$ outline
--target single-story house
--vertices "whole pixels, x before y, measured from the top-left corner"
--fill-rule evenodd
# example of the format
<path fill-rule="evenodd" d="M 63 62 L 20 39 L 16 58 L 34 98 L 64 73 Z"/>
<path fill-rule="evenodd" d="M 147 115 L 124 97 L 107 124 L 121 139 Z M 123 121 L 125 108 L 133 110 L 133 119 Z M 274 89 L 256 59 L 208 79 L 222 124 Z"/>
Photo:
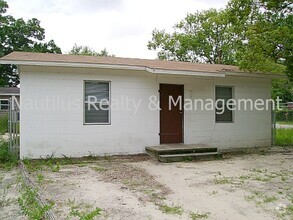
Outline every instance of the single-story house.
<path fill-rule="evenodd" d="M 8 112 L 9 110 L 9 98 L 10 100 L 13 96 L 18 100 L 19 100 L 20 90 L 18 87 L 0 87 L 0 116 L 2 116 Z"/>
<path fill-rule="evenodd" d="M 279 76 L 270 74 L 252 73 L 243 72 L 234 66 L 140 59 L 109 57 L 81 56 L 71 55 L 14 52 L 0 59 L 0 64 L 14 64 L 18 66 L 21 87 L 20 92 L 21 113 L 20 132 L 20 157 L 40 158 L 50 154 L 57 157 L 70 156 L 129 154 L 143 153 L 146 146 L 154 146 L 162 144 L 182 143 L 187 144 L 204 144 L 222 149 L 243 147 L 270 146 L 272 137 L 271 108 L 262 110 L 251 109 L 247 110 L 237 109 L 233 110 L 227 109 L 227 103 L 221 103 L 225 106 L 221 115 L 207 100 L 249 99 L 254 100 L 266 100 L 271 98 L 271 79 Z M 196 109 L 194 102 L 198 99 L 204 100 Z M 184 98 L 181 104 L 179 98 Z M 170 110 L 170 101 L 173 106 Z"/>

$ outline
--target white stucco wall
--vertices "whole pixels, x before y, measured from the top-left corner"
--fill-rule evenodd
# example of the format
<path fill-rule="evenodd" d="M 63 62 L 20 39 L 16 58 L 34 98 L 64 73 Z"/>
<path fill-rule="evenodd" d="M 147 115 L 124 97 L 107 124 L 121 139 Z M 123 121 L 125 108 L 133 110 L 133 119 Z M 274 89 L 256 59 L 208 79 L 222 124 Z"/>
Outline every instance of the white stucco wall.
<path fill-rule="evenodd" d="M 214 78 L 210 77 L 185 77 L 166 75 L 162 77 L 141 71 L 111 70 L 107 69 L 36 67 L 20 66 L 21 94 L 21 126 L 20 152 L 21 158 L 27 157 L 34 158 L 44 157 L 53 154 L 57 157 L 65 156 L 83 156 L 91 154 L 97 155 L 112 154 L 132 154 L 144 152 L 145 146 L 159 145 L 159 110 L 153 111 L 148 109 L 149 97 L 153 95 L 158 96 L 159 83 L 184 84 L 185 98 L 210 98 L 214 99 L 216 85 L 234 86 L 234 98 L 249 98 L 253 99 L 262 98 L 270 98 L 270 79 L 241 77 Z M 271 141 L 271 111 L 234 111 L 234 123 L 215 123 L 215 111 L 184 111 L 184 144 L 203 143 L 222 148 L 256 146 L 269 146 Z M 127 96 L 131 99 L 142 100 L 141 106 L 136 114 L 127 110 L 111 110 L 111 125 L 83 125 L 83 86 L 84 80 L 104 80 L 111 81 L 111 100 Z M 47 100 L 55 100 L 55 109 L 50 101 L 50 106 L 42 106 L 41 103 Z M 65 103 L 63 108 L 60 107 L 61 102 Z M 56 108 L 56 99 L 60 105 Z"/>

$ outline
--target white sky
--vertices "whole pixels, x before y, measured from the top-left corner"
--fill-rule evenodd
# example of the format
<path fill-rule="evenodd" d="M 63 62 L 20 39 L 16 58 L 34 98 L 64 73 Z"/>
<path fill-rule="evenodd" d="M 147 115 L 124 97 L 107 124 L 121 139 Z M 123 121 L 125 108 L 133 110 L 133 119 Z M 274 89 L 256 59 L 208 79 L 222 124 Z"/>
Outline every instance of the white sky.
<path fill-rule="evenodd" d="M 147 43 L 151 38 L 152 29 L 161 29 L 172 30 L 173 25 L 185 17 L 187 13 L 192 13 L 198 10 L 202 10 L 212 8 L 224 8 L 229 0 L 7 0 L 9 6 L 8 13 L 17 18 L 29 19 L 34 17 L 41 21 L 41 26 L 46 30 L 46 40 L 54 39 L 57 45 L 61 48 L 63 53 L 68 52 L 75 43 L 79 45 L 87 45 L 97 51 L 106 48 L 111 53 L 119 57 L 156 58 L 156 52 L 147 49 Z"/>

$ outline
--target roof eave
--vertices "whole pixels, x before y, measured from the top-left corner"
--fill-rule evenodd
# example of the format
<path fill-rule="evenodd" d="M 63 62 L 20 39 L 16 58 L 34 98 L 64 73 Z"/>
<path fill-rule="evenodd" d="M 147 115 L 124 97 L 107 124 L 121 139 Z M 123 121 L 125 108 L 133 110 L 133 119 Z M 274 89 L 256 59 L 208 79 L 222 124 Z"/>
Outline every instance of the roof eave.
<path fill-rule="evenodd" d="M 218 73 L 198 72 L 194 71 L 176 70 L 167 70 L 151 68 L 144 66 L 126 65 L 104 64 L 83 63 L 55 62 L 50 62 L 30 61 L 8 60 L 1 60 L 0 58 L 0 64 L 10 64 L 19 65 L 40 66 L 62 67 L 72 67 L 91 68 L 95 68 L 116 69 L 120 69 L 125 70 L 123 69 L 132 70 L 139 70 L 146 71 L 153 74 L 161 74 L 182 75 L 195 76 L 212 77 L 225 77 L 225 73 Z"/>
<path fill-rule="evenodd" d="M 285 79 L 289 78 L 285 75 L 278 74 L 264 73 L 255 73 L 239 72 L 225 72 L 226 76 L 234 76 L 245 77 L 262 78 L 268 78 L 272 79 L 276 78 L 279 79 Z"/>

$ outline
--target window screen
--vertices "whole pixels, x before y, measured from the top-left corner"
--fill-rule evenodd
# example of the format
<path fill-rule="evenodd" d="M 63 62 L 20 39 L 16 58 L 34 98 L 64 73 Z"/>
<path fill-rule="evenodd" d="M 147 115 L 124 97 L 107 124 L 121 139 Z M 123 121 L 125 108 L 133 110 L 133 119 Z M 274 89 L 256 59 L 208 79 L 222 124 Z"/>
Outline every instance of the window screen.
<path fill-rule="evenodd" d="M 4 100 L 0 100 L 0 110 L 7 110 L 9 107 L 9 102 L 10 101 L 6 100 L 2 99 Z"/>
<path fill-rule="evenodd" d="M 230 99 L 232 99 L 232 87 L 216 87 L 216 100 L 220 100 L 218 99 L 224 100 L 223 106 L 222 107 L 222 102 L 218 102 L 218 108 L 220 109 L 216 109 L 216 122 L 233 122 L 233 112 L 227 108 L 227 101 Z M 224 108 L 223 114 L 222 112 L 221 108 Z M 233 106 L 228 106 L 231 107 Z M 218 111 L 218 115 L 217 113 Z M 220 113 L 222 114 L 219 114 Z"/>
<path fill-rule="evenodd" d="M 84 122 L 90 124 L 100 124 L 98 123 L 105 124 L 110 123 L 110 94 L 109 96 L 110 90 L 110 83 L 108 82 L 94 81 L 86 81 L 85 84 L 85 102 L 84 107 L 85 115 Z"/>

